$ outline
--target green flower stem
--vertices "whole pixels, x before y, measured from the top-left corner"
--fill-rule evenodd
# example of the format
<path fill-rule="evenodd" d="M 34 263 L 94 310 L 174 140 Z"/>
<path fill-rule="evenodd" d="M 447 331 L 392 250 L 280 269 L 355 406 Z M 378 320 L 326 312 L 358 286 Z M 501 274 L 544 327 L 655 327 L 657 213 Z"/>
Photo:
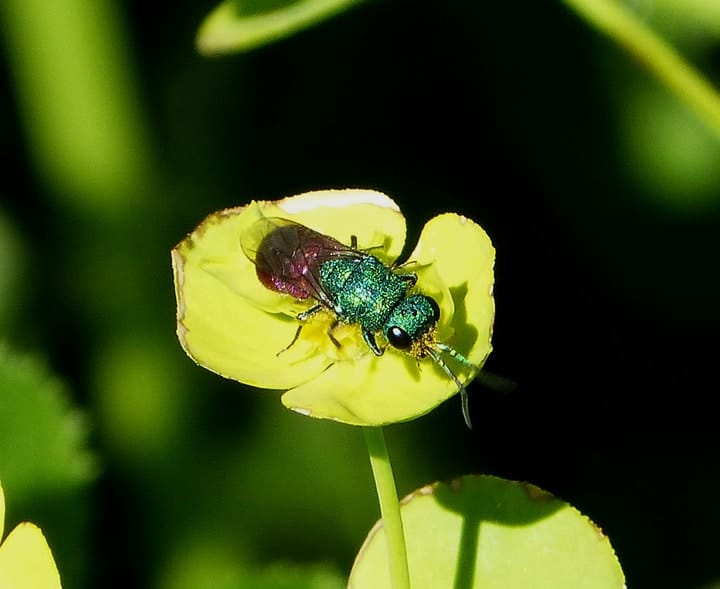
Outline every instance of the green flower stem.
<path fill-rule="evenodd" d="M 382 427 L 364 427 L 364 432 L 379 501 L 387 545 L 391 580 L 391 586 L 395 589 L 410 589 L 410 584 L 406 548 L 398 498 L 392 469 L 385 442 Z"/>
<path fill-rule="evenodd" d="M 674 49 L 636 18 L 632 12 L 615 0 L 564 0 L 567 5 L 583 17 L 593 26 L 613 39 L 619 44 L 624 47 L 643 63 L 668 87 L 694 110 L 720 139 L 720 96 L 717 91 L 700 73 L 684 60 Z"/>

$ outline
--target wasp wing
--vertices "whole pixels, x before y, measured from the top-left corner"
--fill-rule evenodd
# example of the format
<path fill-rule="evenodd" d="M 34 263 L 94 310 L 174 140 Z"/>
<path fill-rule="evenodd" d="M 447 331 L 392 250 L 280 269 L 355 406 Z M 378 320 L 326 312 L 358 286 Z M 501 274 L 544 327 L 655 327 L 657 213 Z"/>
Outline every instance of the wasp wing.
<path fill-rule="evenodd" d="M 264 286 L 274 291 L 290 295 L 297 299 L 313 298 L 328 307 L 333 308 L 332 300 L 324 290 L 320 278 L 320 267 L 323 262 L 333 258 L 343 256 L 361 258 L 367 255 L 338 241 L 334 238 L 315 231 L 305 226 L 286 219 L 274 217 L 264 217 L 255 222 L 251 228 L 242 236 L 241 245 L 244 252 L 255 265 L 258 278 Z"/>

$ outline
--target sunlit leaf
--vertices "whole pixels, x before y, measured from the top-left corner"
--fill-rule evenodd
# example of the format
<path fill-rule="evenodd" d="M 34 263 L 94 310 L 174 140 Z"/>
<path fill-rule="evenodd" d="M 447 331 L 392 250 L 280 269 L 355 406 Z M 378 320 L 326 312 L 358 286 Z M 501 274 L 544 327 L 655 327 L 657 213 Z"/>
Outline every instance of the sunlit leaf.
<path fill-rule="evenodd" d="M 466 476 L 449 484 L 436 484 L 419 489 L 403 501 L 402 512 L 412 589 L 435 589 L 439 587 L 474 589 L 526 589 L 530 587 L 546 587 L 556 589 L 623 589 L 624 576 L 608 539 L 597 526 L 571 506 L 534 486 L 489 476 Z M 379 522 L 370 533 L 358 555 L 351 574 L 349 587 L 353 589 L 390 589 L 385 537 L 382 526 Z"/>
<path fill-rule="evenodd" d="M 701 212 L 717 205 L 720 194 L 720 143 L 699 120 L 674 97 L 654 85 L 636 83 L 624 93 L 618 110 L 620 114 L 623 156 L 622 161 L 630 176 L 643 186 L 659 207 L 676 210 L 697 211 Z"/>
<path fill-rule="evenodd" d="M 250 50 L 256 47 L 291 35 L 343 11 L 360 2 L 360 0 L 225 0 L 206 17 L 198 32 L 197 43 L 199 50 L 207 55 Z"/>
<path fill-rule="evenodd" d="M 720 38 L 720 3 L 713 0 L 684 0 L 680 2 L 676 0 L 655 0 L 651 3 L 646 3 L 648 17 L 657 22 L 664 28 L 684 37 L 692 36 L 694 38 L 703 37 L 709 41 Z"/>

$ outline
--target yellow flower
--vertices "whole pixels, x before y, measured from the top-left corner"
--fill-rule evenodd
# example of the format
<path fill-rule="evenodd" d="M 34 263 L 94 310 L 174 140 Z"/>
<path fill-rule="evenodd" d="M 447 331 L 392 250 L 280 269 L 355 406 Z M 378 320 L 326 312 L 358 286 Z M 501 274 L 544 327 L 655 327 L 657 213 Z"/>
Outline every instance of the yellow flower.
<path fill-rule="evenodd" d="M 60 578 L 50 549 L 40 529 L 31 523 L 24 522 L 15 527 L 0 546 L 0 589 L 57 589 L 61 588 Z M 2 538 L 4 523 L 5 509 L 4 494 L 0 485 L 0 538 Z"/>
<path fill-rule="evenodd" d="M 282 401 L 287 407 L 307 415 L 358 425 L 373 426 L 408 420 L 424 414 L 459 391 L 457 385 L 429 358 L 418 359 L 388 346 L 379 358 L 363 342 L 359 325 L 341 323 L 328 334 L 336 318 L 330 311 L 316 313 L 304 324 L 297 340 L 290 346 L 300 324 L 296 316 L 316 301 L 299 301 L 261 285 L 254 265 L 242 248 L 262 217 L 286 218 L 349 245 L 354 235 L 358 247 L 391 266 L 398 258 L 405 243 L 405 220 L 396 204 L 384 194 L 368 190 L 327 190 L 302 194 L 274 202 L 257 202 L 212 214 L 172 251 L 177 306 L 178 336 L 185 351 L 199 364 L 223 376 L 261 388 L 285 390 Z M 471 362 L 481 367 L 491 350 L 491 337 L 494 314 L 493 283 L 494 250 L 485 232 L 471 220 L 449 213 L 432 218 L 425 226 L 415 249 L 397 272 L 418 274 L 415 291 L 435 298 L 440 308 L 440 319 L 433 339 L 451 346 Z M 448 356 L 444 359 L 461 382 L 474 377 L 474 371 Z"/>

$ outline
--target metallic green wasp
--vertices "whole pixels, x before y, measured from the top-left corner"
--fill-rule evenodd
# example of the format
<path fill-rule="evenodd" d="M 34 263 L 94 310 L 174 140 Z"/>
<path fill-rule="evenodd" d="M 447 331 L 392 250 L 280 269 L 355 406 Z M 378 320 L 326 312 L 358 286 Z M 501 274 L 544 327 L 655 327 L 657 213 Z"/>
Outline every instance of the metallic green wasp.
<path fill-rule="evenodd" d="M 466 388 L 442 358 L 443 352 L 472 370 L 471 378 L 477 374 L 480 368 L 448 345 L 435 340 L 435 332 L 440 316 L 439 306 L 431 296 L 411 293 L 418 277 L 412 273 L 400 273 L 369 253 L 359 250 L 354 236 L 348 246 L 331 237 L 289 220 L 280 218 L 262 218 L 242 242 L 244 252 L 254 263 L 258 278 L 265 287 L 301 300 L 315 300 L 314 305 L 297 316 L 303 322 L 322 309 L 331 310 L 337 320 L 328 332 L 330 339 L 339 346 L 332 334 L 333 329 L 338 323 L 359 324 L 364 341 L 376 356 L 383 356 L 384 350 L 377 344 L 376 335 L 381 332 L 389 345 L 418 359 L 431 358 L 456 385 L 461 394 L 463 415 L 467 426 L 471 427 Z M 301 324 L 292 343 L 296 340 L 302 328 Z"/>

